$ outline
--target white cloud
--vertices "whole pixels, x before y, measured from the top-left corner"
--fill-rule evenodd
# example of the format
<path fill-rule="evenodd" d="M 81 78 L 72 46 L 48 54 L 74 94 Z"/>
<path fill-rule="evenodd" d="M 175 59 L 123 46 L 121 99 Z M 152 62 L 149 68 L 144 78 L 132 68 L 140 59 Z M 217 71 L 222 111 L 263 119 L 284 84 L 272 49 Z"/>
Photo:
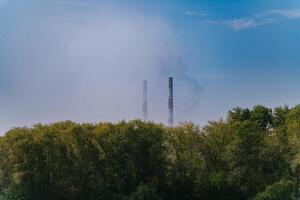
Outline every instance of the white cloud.
<path fill-rule="evenodd" d="M 276 22 L 278 20 L 275 16 L 284 17 L 290 19 L 295 19 L 300 18 L 300 9 L 291 9 L 289 10 L 270 10 L 263 13 L 260 13 L 248 18 L 240 18 L 228 20 L 207 20 L 208 23 L 213 24 L 220 24 L 225 25 L 236 31 L 246 29 L 250 29 L 258 27 L 264 25 Z"/>
<path fill-rule="evenodd" d="M 7 0 L 0 0 L 0 9 L 5 6 L 5 5 L 7 2 Z"/>
<path fill-rule="evenodd" d="M 185 10 L 183 14 L 185 15 L 192 16 L 201 16 L 202 17 L 210 15 L 209 14 L 204 12 L 193 10 Z"/>
<path fill-rule="evenodd" d="M 274 21 L 274 19 L 269 19 L 271 18 L 258 20 L 257 19 L 245 18 L 241 18 L 243 19 L 239 19 L 229 20 L 224 23 L 229 26 L 233 29 L 236 30 L 249 29 L 264 25 L 270 23 Z"/>
<path fill-rule="evenodd" d="M 111 5 L 99 6 L 93 10 L 73 8 L 69 9 L 54 9 L 48 7 L 44 12 L 39 12 L 40 5 L 29 9 L 25 6 L 22 16 L 17 18 L 19 23 L 9 34 L 5 45 L 0 45 L 0 52 L 5 52 L 5 60 L 0 60 L 5 76 L 8 81 L 0 86 L 1 108 L 6 108 L 2 112 L 2 130 L 7 130 L 10 126 L 31 124 L 39 122 L 48 122 L 67 119 L 78 121 L 113 121 L 138 118 L 141 113 L 141 85 L 143 79 L 149 79 L 149 118 L 158 121 L 164 122 L 167 118 L 167 76 L 174 75 L 175 83 L 180 82 L 177 86 L 176 103 L 181 106 L 176 109 L 178 116 L 176 120 L 183 120 L 189 115 L 189 109 L 198 99 L 201 88 L 193 78 L 183 74 L 188 68 L 182 60 L 182 56 L 175 38 L 173 29 L 163 19 L 145 15 L 137 11 L 124 9 Z"/>
<path fill-rule="evenodd" d="M 32 0 L 29 2 L 26 3 L 32 3 L 43 4 L 57 6 L 85 6 L 89 4 L 89 0 Z"/>
<path fill-rule="evenodd" d="M 236 31 L 237 31 L 245 29 L 249 29 L 264 25 L 270 23 L 271 23 L 275 20 L 270 18 L 257 21 L 257 20 L 250 18 L 241 18 L 239 19 L 227 20 L 221 21 L 223 20 L 207 20 L 206 23 L 211 24 L 219 24 L 227 26 Z"/>
<path fill-rule="evenodd" d="M 257 17 L 262 17 L 274 15 L 278 15 L 292 19 L 300 18 L 300 9 L 295 9 L 285 10 L 281 9 L 283 10 L 271 10 L 261 14 L 258 14 Z"/>

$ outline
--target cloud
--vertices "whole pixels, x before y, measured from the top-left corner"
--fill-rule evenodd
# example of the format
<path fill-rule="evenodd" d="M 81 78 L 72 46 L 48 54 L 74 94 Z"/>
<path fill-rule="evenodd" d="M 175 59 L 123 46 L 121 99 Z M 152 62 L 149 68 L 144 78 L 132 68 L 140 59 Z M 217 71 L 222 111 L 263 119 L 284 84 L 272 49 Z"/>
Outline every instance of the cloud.
<path fill-rule="evenodd" d="M 182 13 L 185 15 L 192 16 L 199 16 L 204 17 L 209 15 L 209 14 L 204 12 L 193 10 L 186 10 Z"/>
<path fill-rule="evenodd" d="M 202 87 L 196 79 L 184 73 L 190 68 L 186 65 L 183 54 L 177 49 L 182 49 L 176 41 L 174 32 L 167 22 L 159 18 L 155 18 L 133 10 L 123 9 L 113 5 L 96 3 L 92 8 L 56 9 L 59 5 L 40 11 L 41 5 L 30 7 L 25 6 L 19 13 L 15 23 L 12 17 L 11 22 L 15 24 L 14 29 L 6 29 L 7 34 L 5 43 L 0 45 L 0 57 L 1 75 L 6 78 L 0 80 L 0 92 L 2 112 L 0 118 L 2 131 L 12 126 L 29 125 L 39 122 L 47 123 L 53 121 L 69 119 L 77 121 L 116 121 L 124 119 L 132 119 L 141 117 L 141 99 L 142 80 L 147 79 L 149 83 L 149 118 L 159 122 L 166 122 L 167 116 L 167 79 L 169 75 L 174 76 L 177 88 L 175 93 L 176 103 L 181 108 L 176 109 L 176 118 L 179 122 L 189 115 L 189 109 L 198 101 L 202 91 Z"/>
<path fill-rule="evenodd" d="M 7 1 L 8 0 L 0 0 L 0 9 L 6 5 Z"/>
<path fill-rule="evenodd" d="M 259 18 L 268 16 L 277 15 L 285 17 L 292 19 L 300 18 L 300 9 L 291 9 L 289 10 L 271 10 L 261 14 L 258 14 L 257 17 L 259 17 Z"/>
<path fill-rule="evenodd" d="M 264 25 L 270 23 L 274 22 L 274 19 L 269 18 L 265 19 L 260 19 L 260 20 L 248 18 L 243 18 L 239 19 L 229 20 L 225 22 L 224 23 L 230 27 L 235 30 L 249 29 Z"/>
<path fill-rule="evenodd" d="M 48 5 L 65 6 L 85 6 L 89 4 L 90 2 L 90 0 L 31 0 L 28 2 L 27 0 L 27 3 L 31 3 L 40 4 Z"/>
<path fill-rule="evenodd" d="M 276 22 L 278 20 L 275 16 L 284 17 L 290 19 L 295 19 L 300 18 L 300 9 L 292 9 L 288 10 L 270 10 L 263 13 L 255 14 L 254 16 L 246 18 L 239 18 L 227 20 L 207 20 L 206 22 L 210 24 L 220 24 L 225 25 L 231 28 L 232 29 L 237 31 L 245 29 L 250 29 L 258 27 L 264 25 Z"/>

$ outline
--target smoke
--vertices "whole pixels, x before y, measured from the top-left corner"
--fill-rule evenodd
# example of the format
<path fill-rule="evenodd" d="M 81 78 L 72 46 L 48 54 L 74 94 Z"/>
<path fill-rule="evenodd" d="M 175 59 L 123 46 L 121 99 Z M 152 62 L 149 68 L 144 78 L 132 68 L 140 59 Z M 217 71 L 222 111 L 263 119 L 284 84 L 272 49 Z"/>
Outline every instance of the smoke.
<path fill-rule="evenodd" d="M 0 54 L 2 58 L 0 62 L 2 78 L 0 89 L 1 104 L 4 109 L 0 118 L 3 123 L 0 127 L 4 130 L 12 126 L 29 125 L 39 122 L 45 123 L 69 119 L 77 121 L 116 121 L 124 119 L 140 118 L 142 113 L 142 80 L 147 79 L 149 83 L 149 118 L 156 121 L 166 122 L 167 116 L 167 79 L 169 75 L 175 76 L 175 112 L 177 116 L 182 116 L 176 120 L 184 120 L 200 96 L 202 89 L 198 82 L 187 75 L 188 68 L 185 64 L 181 50 L 182 46 L 176 42 L 175 32 L 166 21 L 158 17 L 149 16 L 132 9 L 123 9 L 112 4 L 104 3 L 89 3 L 82 1 L 64 1 L 52 3 L 46 1 L 34 2 L 29 5 L 25 3 L 10 4 L 12 11 L 15 6 L 18 10 L 18 16 L 11 14 L 11 22 L 6 24 L 5 40 L 1 40 Z"/>

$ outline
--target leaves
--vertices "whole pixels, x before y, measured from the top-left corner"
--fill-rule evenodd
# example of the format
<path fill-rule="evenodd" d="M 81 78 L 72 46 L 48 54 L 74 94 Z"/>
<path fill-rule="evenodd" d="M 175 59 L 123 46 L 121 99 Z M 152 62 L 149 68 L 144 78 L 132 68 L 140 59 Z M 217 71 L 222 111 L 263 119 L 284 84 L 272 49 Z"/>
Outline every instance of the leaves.
<path fill-rule="evenodd" d="M 256 106 L 252 109 L 236 108 L 229 112 L 226 120 L 214 121 L 201 128 L 192 123 L 183 123 L 176 127 L 171 128 L 149 122 L 143 122 L 138 120 L 127 122 L 123 121 L 118 123 L 79 124 L 69 121 L 60 122 L 47 125 L 38 124 L 31 128 L 14 128 L 0 138 L 0 199 L 48 200 L 82 200 L 120 200 L 151 199 L 164 200 L 233 199 L 241 200 L 246 199 L 292 199 L 297 198 L 300 175 L 300 140 L 299 136 L 300 124 L 300 106 L 294 108 L 282 107 L 271 109 L 261 106 Z"/>

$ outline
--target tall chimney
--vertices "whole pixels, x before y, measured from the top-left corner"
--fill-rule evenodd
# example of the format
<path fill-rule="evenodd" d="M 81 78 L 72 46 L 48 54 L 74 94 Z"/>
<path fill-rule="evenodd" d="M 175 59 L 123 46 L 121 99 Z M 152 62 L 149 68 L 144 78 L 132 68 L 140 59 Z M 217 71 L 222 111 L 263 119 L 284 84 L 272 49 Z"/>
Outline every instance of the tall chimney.
<path fill-rule="evenodd" d="M 169 126 L 173 126 L 174 122 L 174 118 L 173 114 L 174 116 L 173 103 L 174 103 L 173 100 L 173 77 L 169 77 L 169 96 L 168 103 L 169 117 L 168 122 Z"/>
<path fill-rule="evenodd" d="M 146 121 L 148 120 L 148 96 L 147 92 L 148 94 L 147 84 L 147 80 L 144 80 L 143 83 L 143 103 L 142 107 L 143 111 L 143 120 Z"/>

